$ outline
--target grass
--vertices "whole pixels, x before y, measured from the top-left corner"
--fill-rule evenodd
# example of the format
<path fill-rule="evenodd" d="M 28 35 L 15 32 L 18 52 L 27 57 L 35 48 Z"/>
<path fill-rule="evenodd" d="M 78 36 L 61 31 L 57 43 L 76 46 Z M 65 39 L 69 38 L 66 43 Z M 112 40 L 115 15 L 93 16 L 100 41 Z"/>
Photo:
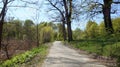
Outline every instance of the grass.
<path fill-rule="evenodd" d="M 82 50 L 88 51 L 90 53 L 95 53 L 99 55 L 108 56 L 113 55 L 111 54 L 116 53 L 116 49 L 118 49 L 119 48 L 120 50 L 120 42 L 112 40 L 77 40 L 75 41 L 70 42 L 70 45 L 75 48 Z"/>
<path fill-rule="evenodd" d="M 97 40 L 81 40 L 73 41 L 69 43 L 70 45 L 71 46 L 78 49 L 86 51 L 90 53 L 94 53 L 98 55 L 99 56 L 104 56 L 108 57 L 112 59 L 115 58 L 116 60 L 116 65 L 114 66 L 119 67 L 120 67 L 120 41 L 118 40 L 99 40 L 95 39 Z"/>
<path fill-rule="evenodd" d="M 35 56 L 39 54 L 39 58 L 40 56 L 39 60 L 40 58 L 41 60 L 45 58 L 47 54 L 48 50 L 47 52 L 48 46 L 44 45 L 40 45 L 39 47 L 35 48 L 31 49 L 33 50 L 27 51 L 25 53 L 17 55 L 18 56 L 15 56 L 12 58 L 8 60 L 7 60 L 0 64 L 0 67 L 19 67 L 23 64 L 31 61 Z"/>

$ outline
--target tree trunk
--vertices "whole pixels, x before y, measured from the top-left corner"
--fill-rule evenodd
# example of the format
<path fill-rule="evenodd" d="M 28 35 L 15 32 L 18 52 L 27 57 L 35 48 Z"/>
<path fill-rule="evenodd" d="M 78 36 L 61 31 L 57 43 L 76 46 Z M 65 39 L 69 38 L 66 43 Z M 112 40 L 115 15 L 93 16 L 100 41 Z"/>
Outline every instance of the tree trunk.
<path fill-rule="evenodd" d="M 37 26 L 37 38 L 36 36 L 37 40 L 37 48 L 39 45 L 39 36 L 38 27 L 38 23 Z"/>
<path fill-rule="evenodd" d="M 6 53 L 7 59 L 10 59 L 8 51 L 8 46 L 9 44 L 7 39 L 7 43 L 4 48 L 4 49 Z"/>
<path fill-rule="evenodd" d="M 2 37 L 2 32 L 3 28 L 4 18 L 6 13 L 7 3 L 8 5 L 8 0 L 6 0 L 4 3 L 4 5 L 1 11 L 0 16 L 0 49 L 1 51 L 1 47 Z"/>
<path fill-rule="evenodd" d="M 2 39 L 3 26 L 5 14 L 4 11 L 1 17 L 0 24 L 0 49 L 1 51 Z"/>
<path fill-rule="evenodd" d="M 1 45 L 2 39 L 2 35 L 3 23 L 4 22 L 0 21 L 0 51 L 1 49 Z"/>
<path fill-rule="evenodd" d="M 68 42 L 69 42 L 73 40 L 72 35 L 71 23 L 72 11 L 72 7 L 73 9 L 72 4 L 72 0 L 69 0 L 69 9 L 67 17 L 67 21 L 68 29 Z"/>
<path fill-rule="evenodd" d="M 111 1 L 104 0 L 103 12 L 104 20 L 106 31 L 108 34 L 112 34 L 114 32 L 112 23 L 111 18 Z"/>
<path fill-rule="evenodd" d="M 63 30 L 63 36 L 65 42 L 66 39 L 66 31 L 65 26 L 65 22 L 62 23 L 63 28 L 62 26 Z"/>
<path fill-rule="evenodd" d="M 73 40 L 72 35 L 71 23 L 70 21 L 68 24 L 67 22 L 67 26 L 68 36 L 68 42 L 72 41 Z"/>

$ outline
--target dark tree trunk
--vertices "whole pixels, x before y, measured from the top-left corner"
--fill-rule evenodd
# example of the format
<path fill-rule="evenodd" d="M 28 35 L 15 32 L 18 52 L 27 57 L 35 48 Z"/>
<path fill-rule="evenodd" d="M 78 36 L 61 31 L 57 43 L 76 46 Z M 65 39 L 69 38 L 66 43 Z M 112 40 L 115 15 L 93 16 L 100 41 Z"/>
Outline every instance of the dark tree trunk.
<path fill-rule="evenodd" d="M 66 1 L 68 0 L 63 0 L 65 11 L 65 15 L 67 26 L 68 38 L 68 42 L 72 41 L 73 40 L 72 35 L 71 23 L 72 11 L 72 0 Z M 67 4 L 68 2 L 69 4 L 70 5 Z"/>
<path fill-rule="evenodd" d="M 1 50 L 1 45 L 2 39 L 2 35 L 3 23 L 1 19 L 0 24 L 0 48 Z"/>
<path fill-rule="evenodd" d="M 1 47 L 2 37 L 2 32 L 3 28 L 4 18 L 6 13 L 7 3 L 8 5 L 8 0 L 6 0 L 4 3 L 4 5 L 0 14 L 0 49 L 1 51 Z"/>
<path fill-rule="evenodd" d="M 111 1 L 107 0 L 109 1 L 105 0 L 104 1 L 103 12 L 104 20 L 106 31 L 109 35 L 110 34 L 114 33 L 113 27 L 111 19 Z"/>
<path fill-rule="evenodd" d="M 62 24 L 63 28 L 62 26 L 63 30 L 63 36 L 65 42 L 66 39 L 66 31 L 65 27 L 65 23 L 64 20 Z"/>
<path fill-rule="evenodd" d="M 69 10 L 67 18 L 68 16 L 67 20 L 68 30 L 68 42 L 72 41 L 73 40 L 72 35 L 71 23 L 72 11 L 72 7 L 73 9 L 72 4 L 72 0 L 69 0 Z"/>
<path fill-rule="evenodd" d="M 72 35 L 71 23 L 70 21 L 68 24 L 67 22 L 67 26 L 68 36 L 68 42 L 72 41 L 73 40 Z"/>

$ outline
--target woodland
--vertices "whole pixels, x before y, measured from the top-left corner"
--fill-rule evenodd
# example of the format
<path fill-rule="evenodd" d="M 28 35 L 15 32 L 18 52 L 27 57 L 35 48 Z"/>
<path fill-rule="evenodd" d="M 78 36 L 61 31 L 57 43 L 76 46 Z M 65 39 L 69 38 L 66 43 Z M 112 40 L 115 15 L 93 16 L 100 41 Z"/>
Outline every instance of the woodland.
<path fill-rule="evenodd" d="M 16 67 L 20 64 L 26 63 L 36 56 L 37 53 L 41 53 L 41 56 L 46 56 L 48 47 L 44 44 L 49 43 L 55 41 L 61 41 L 69 43 L 71 47 L 81 50 L 87 51 L 87 52 L 95 54 L 96 58 L 100 57 L 103 59 L 109 60 L 112 62 L 108 62 L 113 66 L 115 66 L 120 67 L 120 6 L 120 0 L 45 0 L 45 5 L 47 6 L 46 11 L 49 12 L 45 14 L 50 14 L 50 19 L 51 17 L 52 21 L 45 21 L 39 22 L 38 18 L 40 18 L 38 13 L 37 12 L 41 12 L 39 11 L 42 10 L 41 5 L 38 0 L 33 1 L 31 0 L 0 0 L 0 67 L 12 67 L 12 66 Z M 32 8 L 38 10 L 36 11 L 36 17 L 34 18 L 35 22 L 31 19 L 22 20 L 20 19 L 15 19 L 12 17 L 8 17 L 7 11 L 11 8 Z M 72 23 L 83 24 L 79 21 L 81 20 L 86 20 L 87 18 L 87 22 L 83 30 L 79 27 L 72 29 L 73 26 Z M 19 6 L 12 4 L 17 2 L 17 1 L 23 4 Z M 100 22 L 95 21 L 99 19 L 99 18 L 99 17 L 103 17 L 101 22 Z M 83 21 L 82 21 L 82 22 L 86 23 Z M 37 19 L 37 24 L 36 22 Z"/>

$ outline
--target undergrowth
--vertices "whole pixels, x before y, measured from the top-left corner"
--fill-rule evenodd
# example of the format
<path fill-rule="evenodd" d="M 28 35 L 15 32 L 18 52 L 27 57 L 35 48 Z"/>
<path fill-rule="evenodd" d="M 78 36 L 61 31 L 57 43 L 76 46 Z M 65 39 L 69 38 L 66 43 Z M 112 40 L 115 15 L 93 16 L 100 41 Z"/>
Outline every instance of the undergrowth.
<path fill-rule="evenodd" d="M 28 62 L 38 54 L 38 53 L 41 54 L 41 57 L 45 57 L 45 54 L 46 56 L 48 46 L 42 45 L 39 47 L 31 49 L 33 50 L 27 51 L 25 53 L 17 55 L 18 56 L 15 56 L 12 58 L 8 60 L 7 60 L 0 64 L 0 67 L 19 67 L 19 65 L 24 63 Z"/>

